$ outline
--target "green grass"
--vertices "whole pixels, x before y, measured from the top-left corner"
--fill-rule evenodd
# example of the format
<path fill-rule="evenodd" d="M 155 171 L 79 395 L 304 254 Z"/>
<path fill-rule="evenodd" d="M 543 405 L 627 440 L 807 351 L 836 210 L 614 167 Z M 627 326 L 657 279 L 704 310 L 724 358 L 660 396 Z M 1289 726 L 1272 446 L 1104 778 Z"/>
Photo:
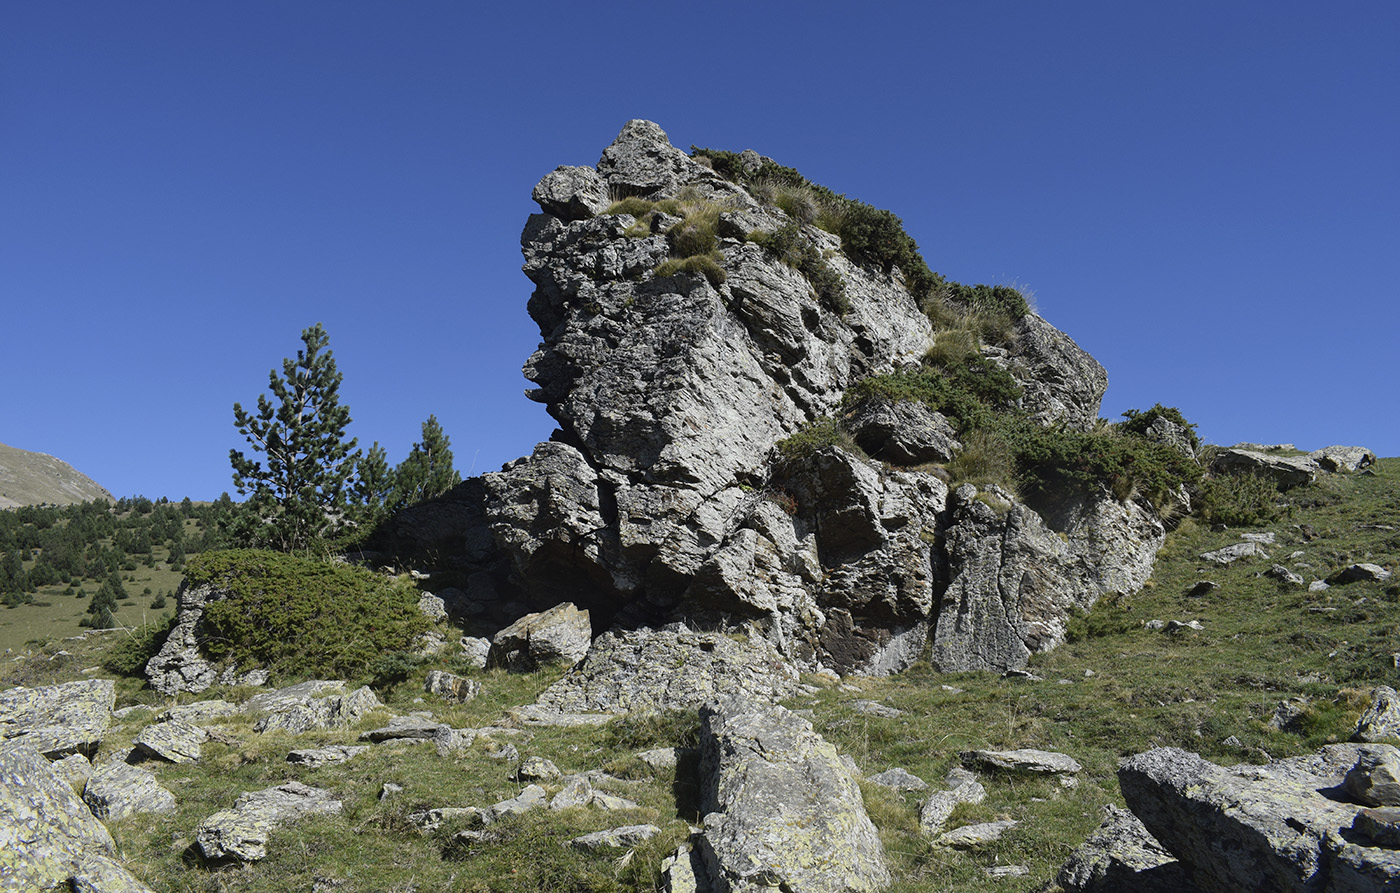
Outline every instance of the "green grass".
<path fill-rule="evenodd" d="M 890 679 L 846 679 L 844 687 L 810 679 L 819 689 L 789 702 L 869 775 L 898 765 L 938 786 L 962 750 L 1032 746 L 1070 754 L 1085 767 L 1075 788 L 1051 780 L 983 772 L 987 801 L 958 809 L 950 825 L 1010 817 L 1023 823 L 988 849 L 965 852 L 936 849 L 918 831 L 919 796 L 863 784 L 867 808 L 881 833 L 895 873 L 894 891 L 1024 891 L 1051 877 L 1065 857 L 1098 825 L 1104 804 L 1122 804 L 1114 773 L 1120 758 L 1156 746 L 1181 746 L 1223 764 L 1291 757 L 1348 736 L 1372 685 L 1400 683 L 1392 657 L 1400 627 L 1400 590 L 1394 582 L 1351 584 L 1312 594 L 1257 575 L 1273 561 L 1262 559 L 1222 568 L 1198 559 L 1199 554 L 1237 541 L 1245 529 L 1275 533 L 1269 554 L 1312 579 L 1364 560 L 1400 570 L 1400 523 L 1400 458 L 1378 462 L 1376 473 L 1324 476 L 1314 485 L 1289 491 L 1278 518 L 1259 528 L 1217 529 L 1189 519 L 1170 535 L 1148 588 L 1134 595 L 1106 600 L 1072 621 L 1070 642 L 1030 662 L 1040 681 L 975 674 L 936 674 L 925 664 Z M 394 890 L 513 891 L 651 891 L 661 858 L 685 838 L 688 823 L 697 822 L 693 777 L 684 769 L 613 788 L 640 808 L 616 814 L 590 810 L 542 812 L 501 825 L 502 838 L 465 849 L 452 845 L 449 831 L 421 835 L 406 819 L 414 809 L 436 806 L 485 806 L 518 793 L 507 763 L 491 759 L 481 744 L 444 760 L 425 747 L 380 747 L 346 764 L 307 771 L 284 763 L 287 749 L 349 742 L 387 717 L 382 711 L 352 729 L 306 736 L 255 735 L 248 717 L 221 719 L 199 765 L 147 764 L 180 801 L 176 814 L 111 823 L 121 853 L 132 871 L 156 890 L 209 892 L 309 889 L 321 878 L 345 893 Z M 190 865 L 184 853 L 200 820 L 248 792 L 293 778 L 330 789 L 345 799 L 345 815 L 292 825 L 273 835 L 269 860 L 249 868 L 216 872 Z M 669 714 L 585 729 L 539 729 L 512 741 L 523 756 L 546 755 L 566 773 L 605 768 L 628 778 L 647 778 L 634 752 L 651 747 L 694 743 L 694 716 Z M 508 708 L 529 702 L 562 671 L 522 675 L 476 671 L 484 693 L 468 705 L 451 705 L 421 693 L 426 664 L 384 694 L 393 713 L 427 709 L 458 728 L 499 723 Z M 110 633 L 77 642 L 56 641 L 0 664 L 0 680 L 33 686 L 80 677 L 115 641 Z M 624 863 L 618 856 L 581 857 L 561 844 L 579 833 L 636 822 L 653 822 L 663 834 Z M 1310 704 L 1295 731 L 1275 731 L 1267 723 L 1280 701 L 1304 696 Z M 116 724 L 102 751 L 118 753 L 149 719 L 136 715 Z M 1148 619 L 1200 620 L 1204 630 L 1172 635 L 1145 629 Z M 160 700 L 135 680 L 121 679 L 117 706 Z M 904 715 L 888 719 L 860 714 L 850 703 L 864 697 L 901 709 Z M 1026 864 L 1030 878 L 990 879 L 983 870 L 995 864 Z M 384 781 L 401 784 L 403 792 L 381 803 L 377 795 Z M 1186 594 L 1203 578 L 1220 585 L 1205 597 Z M 215 690 L 200 696 L 246 697 L 248 692 Z M 1306 542 L 1296 526 L 1305 522 L 1319 534 Z M 449 659 L 436 665 L 469 673 Z"/>

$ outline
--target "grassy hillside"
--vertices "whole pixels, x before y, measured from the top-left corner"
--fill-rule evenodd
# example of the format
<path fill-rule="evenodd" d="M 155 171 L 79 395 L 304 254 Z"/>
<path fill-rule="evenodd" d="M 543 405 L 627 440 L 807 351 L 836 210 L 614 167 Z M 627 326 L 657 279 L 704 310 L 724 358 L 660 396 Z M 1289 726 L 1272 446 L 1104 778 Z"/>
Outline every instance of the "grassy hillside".
<path fill-rule="evenodd" d="M 19 506 L 44 504 L 63 505 L 94 500 L 114 501 L 110 492 L 63 461 L 46 454 L 28 451 L 0 444 L 0 509 Z"/>
<path fill-rule="evenodd" d="M 998 843 L 972 853 L 935 849 L 918 832 L 919 794 L 900 794 L 866 783 L 864 796 L 896 869 L 895 891 L 1026 891 L 1047 878 L 1099 822 L 1104 804 L 1121 803 L 1114 773 L 1120 757 L 1162 744 L 1187 748 L 1221 763 L 1256 762 L 1303 753 L 1349 734 L 1371 686 L 1396 683 L 1400 625 L 1400 576 L 1383 583 L 1356 583 L 1314 592 L 1261 575 L 1276 561 L 1314 581 L 1358 560 L 1397 570 L 1400 543 L 1400 459 L 1388 459 L 1369 473 L 1332 476 L 1290 493 L 1279 519 L 1260 529 L 1215 529 L 1189 519 L 1170 535 L 1148 588 L 1128 598 L 1107 599 L 1073 623 L 1071 642 L 1031 661 L 1036 679 L 934 673 L 925 666 L 893 679 L 849 679 L 839 686 L 809 678 L 820 690 L 792 701 L 868 775 L 899 765 L 937 786 L 962 750 L 981 747 L 1035 747 L 1069 753 L 1085 766 L 1076 786 L 1010 776 L 983 776 L 989 797 L 981 805 L 959 807 L 950 825 L 1007 817 L 1022 822 Z M 307 771 L 284 762 L 289 748 L 353 742 L 358 731 L 381 723 L 382 713 L 345 732 L 293 738 L 253 734 L 248 717 L 223 720 L 197 766 L 149 765 L 180 801 L 178 813 L 110 823 L 128 866 L 157 890 L 182 891 L 271 891 L 291 889 L 521 891 L 652 890 L 659 861 L 697 821 L 693 778 L 686 770 L 651 773 L 633 754 L 643 748 L 693 741 L 693 716 L 620 720 L 598 729 L 541 730 L 510 740 L 523 756 L 546 755 L 567 772 L 603 768 L 626 779 L 612 789 L 640 804 L 636 810 L 539 812 L 499 825 L 500 838 L 467 849 L 451 842 L 452 829 L 420 834 L 407 819 L 414 808 L 487 805 L 519 792 L 510 763 L 479 743 L 462 755 L 439 759 L 429 747 L 380 747 L 342 766 Z M 344 816 L 305 822 L 274 835 L 265 863 L 216 874 L 190 864 L 183 855 L 199 822 L 240 794 L 293 778 L 331 789 L 347 803 Z M 498 723 L 508 707 L 530 702 L 555 674 L 478 673 L 484 694 L 471 704 L 453 707 L 420 692 L 427 665 L 385 695 L 395 713 L 426 709 L 457 727 Z M 122 634 L 52 644 L 5 660 L 0 679 L 26 685 L 75 678 L 122 644 Z M 663 833 L 631 857 L 578 855 L 561 842 L 586 831 L 639 822 L 655 823 Z M 1268 555 L 1221 568 L 1199 558 L 1201 553 L 1238 542 L 1242 532 L 1275 534 Z M 118 752 L 150 718 L 138 713 L 119 723 L 103 751 Z M 135 679 L 120 683 L 119 706 L 159 700 Z M 1281 731 L 1269 724 L 1281 701 L 1300 698 L 1297 720 Z M 1198 620 L 1203 629 L 1170 633 L 1147 628 L 1148 620 Z M 869 716 L 853 705 L 866 698 L 903 710 L 895 719 Z M 1029 876 L 992 879 L 984 870 L 997 865 L 1026 865 Z M 1219 584 L 1205 596 L 1189 595 L 1203 579 Z M 403 785 L 401 793 L 379 800 L 385 782 Z"/>

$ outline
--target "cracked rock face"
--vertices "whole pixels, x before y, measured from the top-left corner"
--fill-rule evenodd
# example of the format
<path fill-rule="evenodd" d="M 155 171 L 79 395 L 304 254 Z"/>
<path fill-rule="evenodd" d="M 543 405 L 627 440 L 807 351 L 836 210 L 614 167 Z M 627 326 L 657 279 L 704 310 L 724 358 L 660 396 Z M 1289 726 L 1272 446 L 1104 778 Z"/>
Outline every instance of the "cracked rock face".
<path fill-rule="evenodd" d="M 875 399 L 844 407 L 847 390 L 867 377 L 918 368 L 937 335 L 899 271 L 860 266 L 842 253 L 840 237 L 798 221 L 801 237 L 841 282 L 847 307 L 837 311 L 799 271 L 751 238 L 794 221 L 672 145 L 652 122 L 631 121 L 594 167 L 561 167 L 543 177 L 532 193 L 542 211 L 529 217 L 521 238 L 525 274 L 535 286 L 527 306 L 542 341 L 525 365 L 530 399 L 543 403 L 560 428 L 529 456 L 462 484 L 444 498 L 399 512 L 383 529 L 383 546 L 431 558 L 462 576 L 447 609 L 490 632 L 568 601 L 590 614 L 593 630 L 652 628 L 680 621 L 700 630 L 752 623 L 786 660 L 800 668 L 875 674 L 897 672 L 934 652 L 942 669 L 1009 669 L 1062 640 L 1066 611 L 1090 606 L 1102 593 L 1139 588 L 1163 535 L 1160 523 L 1139 507 L 1092 495 L 1046 520 L 1021 504 L 993 518 L 950 497 L 944 472 L 918 463 L 946 462 L 962 449 L 951 421 L 919 404 Z M 1016 322 L 1006 346 L 983 351 L 1022 385 L 1021 407 L 1036 420 L 1086 430 L 1094 426 L 1107 379 L 1099 363 L 1033 312 Z M 785 458 L 777 443 L 837 412 L 872 459 L 831 446 L 802 461 Z M 712 275 L 662 268 L 697 207 L 715 221 Z M 755 171 L 764 159 L 749 152 L 743 162 Z"/>
<path fill-rule="evenodd" d="M 741 698 L 728 698 L 702 712 L 702 809 L 706 814 L 698 848 L 716 890 L 750 893 L 779 889 L 803 893 L 872 893 L 889 885 L 891 879 L 879 836 L 865 811 L 859 787 L 831 744 L 814 732 L 809 722 L 779 706 L 759 705 Z"/>

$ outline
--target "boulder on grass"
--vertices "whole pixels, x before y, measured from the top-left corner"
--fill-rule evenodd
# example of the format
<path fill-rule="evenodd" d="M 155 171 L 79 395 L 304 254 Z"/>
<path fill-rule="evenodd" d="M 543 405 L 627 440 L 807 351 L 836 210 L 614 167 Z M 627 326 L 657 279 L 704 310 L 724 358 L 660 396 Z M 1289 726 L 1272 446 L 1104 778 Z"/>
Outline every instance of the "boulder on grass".
<path fill-rule="evenodd" d="M 566 602 L 540 613 L 526 615 L 498 633 L 493 638 L 489 660 L 491 664 L 525 672 L 550 663 L 575 664 L 586 655 L 593 636 L 588 610 L 579 610 L 574 604 Z"/>

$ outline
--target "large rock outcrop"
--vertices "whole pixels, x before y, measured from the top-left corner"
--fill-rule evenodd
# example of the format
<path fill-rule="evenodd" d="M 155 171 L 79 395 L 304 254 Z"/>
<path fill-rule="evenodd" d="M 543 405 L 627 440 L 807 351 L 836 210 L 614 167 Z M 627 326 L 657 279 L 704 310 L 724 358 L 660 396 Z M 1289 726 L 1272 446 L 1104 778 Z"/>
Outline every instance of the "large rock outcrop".
<path fill-rule="evenodd" d="M 594 168 L 562 167 L 545 176 L 532 193 L 542 212 L 531 216 L 522 235 L 525 274 L 536 285 L 527 305 L 543 340 L 525 366 L 530 399 L 543 403 L 560 428 L 528 456 L 459 486 L 443 498 L 400 512 L 379 531 L 377 546 L 425 560 L 454 577 L 448 610 L 488 634 L 525 616 L 570 601 L 591 617 L 594 633 L 683 622 L 698 630 L 750 622 L 795 666 L 861 673 L 894 673 L 929 655 L 930 641 L 944 669 L 1009 669 L 1062 640 L 1066 611 L 1090 606 L 1102 593 L 1140 587 L 1164 534 L 1150 511 L 1092 492 L 1070 506 L 1041 506 L 1044 516 L 1020 504 L 993 516 L 949 495 L 946 472 L 917 463 L 949 461 L 961 447 L 951 421 L 921 405 L 876 397 L 853 407 L 843 402 L 850 387 L 869 377 L 918 368 L 938 335 L 899 269 L 860 264 L 844 254 L 840 237 L 799 220 L 673 146 L 655 123 L 630 121 Z M 1031 419 L 1079 430 L 1092 429 L 1107 381 L 1102 367 L 1063 333 L 1030 312 L 981 355 L 1020 384 L 1020 407 Z M 786 438 L 839 413 L 872 459 L 833 445 L 800 460 L 775 447 Z M 793 228 L 845 295 L 834 302 L 764 240 Z M 712 249 L 701 265 L 676 269 L 678 238 L 702 217 L 713 225 Z M 745 152 L 745 168 L 757 171 L 767 160 Z"/>

